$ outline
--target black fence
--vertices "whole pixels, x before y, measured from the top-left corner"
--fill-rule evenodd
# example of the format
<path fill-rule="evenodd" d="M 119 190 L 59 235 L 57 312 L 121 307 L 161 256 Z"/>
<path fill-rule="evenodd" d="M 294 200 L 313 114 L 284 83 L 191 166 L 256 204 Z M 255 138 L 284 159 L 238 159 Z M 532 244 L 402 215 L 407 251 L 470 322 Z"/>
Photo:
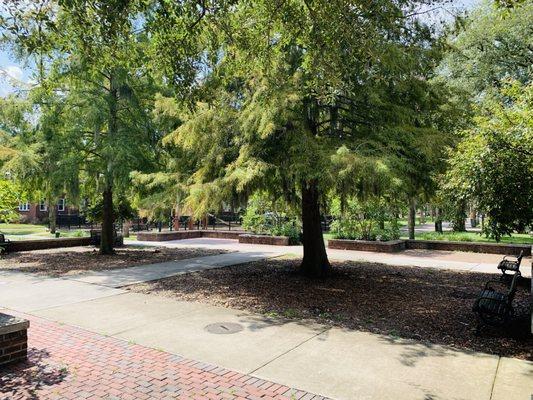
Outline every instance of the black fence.
<path fill-rule="evenodd" d="M 92 224 L 88 223 L 85 217 L 80 215 L 75 215 L 61 214 L 56 216 L 56 224 L 57 228 L 65 228 L 69 229 L 76 228 L 92 228 Z"/>

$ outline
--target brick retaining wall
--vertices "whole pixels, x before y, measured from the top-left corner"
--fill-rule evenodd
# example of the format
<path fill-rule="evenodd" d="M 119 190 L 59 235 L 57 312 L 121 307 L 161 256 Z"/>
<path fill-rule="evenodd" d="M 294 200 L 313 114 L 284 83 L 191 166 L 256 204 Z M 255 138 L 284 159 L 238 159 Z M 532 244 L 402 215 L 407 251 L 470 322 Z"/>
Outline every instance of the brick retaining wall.
<path fill-rule="evenodd" d="M 203 237 L 225 239 L 237 240 L 241 243 L 269 244 L 280 245 L 288 245 L 288 240 L 280 239 L 262 239 L 265 238 L 283 238 L 264 235 L 255 235 L 243 234 L 242 231 L 203 230 L 183 230 L 181 231 L 151 232 L 139 232 L 137 235 L 137 240 L 144 241 L 164 241 L 190 239 Z M 240 237 L 244 235 L 246 236 L 261 237 L 258 239 L 244 239 L 248 241 L 241 241 Z"/>
<path fill-rule="evenodd" d="M 328 248 L 334 249 L 363 251 L 382 252 L 392 253 L 401 251 L 405 249 L 405 241 L 401 240 L 383 241 L 369 241 L 357 240 L 335 239 L 330 239 L 328 242 Z"/>
<path fill-rule="evenodd" d="M 160 232 L 141 232 L 137 233 L 137 240 L 144 241 L 161 241 L 180 240 L 185 239 L 198 238 L 202 237 L 202 231 L 194 230 L 184 230 L 182 231 Z"/>
<path fill-rule="evenodd" d="M 328 248 L 337 249 L 362 251 L 385 252 L 396 252 L 408 249 L 443 250 L 448 251 L 455 251 L 511 255 L 517 255 L 522 251 L 525 256 L 530 256 L 532 246 L 528 245 L 497 243 L 466 242 L 419 240 L 400 240 L 383 242 L 375 241 L 348 240 L 342 239 L 332 239 L 328 241 Z"/>
<path fill-rule="evenodd" d="M 524 256 L 531 256 L 531 246 L 527 245 L 500 243 L 466 242 L 452 241 L 426 240 L 406 240 L 406 249 L 421 249 L 438 250 L 457 251 L 483 253 L 510 255 L 517 255 L 522 251 L 524 252 Z"/>
<path fill-rule="evenodd" d="M 36 250 L 65 247 L 86 246 L 91 245 L 91 237 L 82 237 L 80 238 L 59 238 L 49 239 L 27 240 L 12 241 L 8 243 L 7 250 L 8 252 L 12 252 L 27 251 Z"/>
<path fill-rule="evenodd" d="M 241 232 L 235 231 L 227 231 L 207 230 L 202 230 L 202 237 L 214 238 L 227 239 L 237 240 L 242 233 L 242 230 Z"/>
<path fill-rule="evenodd" d="M 28 347 L 27 342 L 27 330 L 30 322 L 24 319 L 0 313 L 0 368 L 5 365 L 24 360 L 27 358 L 27 351 Z"/>
<path fill-rule="evenodd" d="M 285 236 L 278 236 L 260 235 L 246 234 L 242 234 L 238 237 L 239 243 L 256 244 L 261 244 L 283 246 L 289 246 L 289 237 Z"/>

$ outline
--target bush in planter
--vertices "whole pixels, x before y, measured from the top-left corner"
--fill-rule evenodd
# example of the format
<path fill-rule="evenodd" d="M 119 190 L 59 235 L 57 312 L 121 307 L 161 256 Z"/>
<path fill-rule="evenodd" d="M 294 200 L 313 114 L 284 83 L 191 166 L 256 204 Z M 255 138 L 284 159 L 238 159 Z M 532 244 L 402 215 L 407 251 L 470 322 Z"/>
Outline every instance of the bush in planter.
<path fill-rule="evenodd" d="M 382 229 L 379 228 L 379 222 L 374 220 L 350 218 L 345 218 L 343 219 L 336 219 L 331 225 L 331 230 L 337 239 L 380 241 L 386 241 L 398 239 L 400 235 L 399 228 L 394 222 Z"/>
<path fill-rule="evenodd" d="M 300 241 L 301 229 L 301 225 L 299 221 L 296 217 L 289 217 L 287 213 L 275 211 L 281 209 L 280 205 L 272 202 L 258 195 L 251 198 L 245 211 L 242 218 L 242 227 L 247 231 L 262 235 L 285 236 L 289 236 L 289 244 L 298 244 Z"/>
<path fill-rule="evenodd" d="M 271 234 L 275 236 L 287 236 L 289 239 L 289 245 L 295 245 L 301 243 L 301 228 L 297 221 L 293 220 L 294 221 L 287 221 L 283 223 L 278 226 L 274 226 L 270 231 Z"/>

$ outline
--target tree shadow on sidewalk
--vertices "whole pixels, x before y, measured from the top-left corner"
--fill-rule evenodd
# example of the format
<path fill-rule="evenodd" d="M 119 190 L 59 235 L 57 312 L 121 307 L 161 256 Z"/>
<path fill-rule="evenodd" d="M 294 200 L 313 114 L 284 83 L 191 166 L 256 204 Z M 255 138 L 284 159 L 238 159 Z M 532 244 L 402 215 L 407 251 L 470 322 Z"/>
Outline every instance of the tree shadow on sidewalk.
<path fill-rule="evenodd" d="M 263 326 L 290 321 L 310 325 L 334 326 L 350 330 L 366 331 L 387 336 L 415 340 L 420 343 L 452 346 L 457 349 L 475 351 L 530 359 L 533 340 L 527 323 L 530 310 L 529 279 L 524 279 L 515 298 L 516 315 L 512 325 L 493 334 L 476 335 L 476 317 L 472 310 L 472 305 L 487 280 L 495 278 L 492 274 L 389 265 L 365 262 L 333 262 L 333 274 L 327 279 L 312 280 L 297 273 L 299 259 L 270 259 L 230 267 L 195 272 L 128 287 L 132 291 L 174 298 L 184 301 L 196 301 L 261 314 L 266 319 L 253 324 L 253 330 L 259 330 Z M 409 355 L 404 362 L 411 365 L 419 353 Z"/>
<path fill-rule="evenodd" d="M 0 368 L 0 397 L 11 398 L 39 399 L 38 391 L 44 388 L 48 388 L 64 381 L 68 374 L 67 368 L 56 364 L 51 361 L 49 352 L 45 350 L 34 348 L 28 349 L 28 358 L 26 361 Z"/>

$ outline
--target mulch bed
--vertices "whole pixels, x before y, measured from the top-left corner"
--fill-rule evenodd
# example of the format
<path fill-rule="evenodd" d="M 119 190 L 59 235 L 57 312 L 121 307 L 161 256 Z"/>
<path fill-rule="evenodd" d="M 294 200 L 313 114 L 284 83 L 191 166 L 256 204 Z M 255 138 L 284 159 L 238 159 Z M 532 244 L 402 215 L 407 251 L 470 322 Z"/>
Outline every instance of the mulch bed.
<path fill-rule="evenodd" d="M 38 250 L 25 252 L 9 253 L 0 257 L 0 270 L 12 270 L 57 276 L 109 269 L 124 268 L 139 265 L 186 259 L 196 257 L 206 256 L 227 253 L 223 250 L 196 248 L 137 247 L 127 245 L 116 249 L 114 255 L 100 255 L 97 249 L 93 247 L 79 247 Z"/>
<path fill-rule="evenodd" d="M 486 280 L 498 279 L 498 275 L 450 271 L 427 268 L 392 266 L 373 263 L 351 262 L 333 262 L 334 274 L 325 280 L 313 280 L 300 275 L 295 271 L 300 260 L 270 259 L 270 260 L 186 274 L 151 282 L 130 286 L 129 290 L 177 298 L 181 300 L 196 301 L 260 313 L 273 317 L 297 319 L 310 319 L 327 325 L 373 332 L 435 344 L 449 345 L 455 348 L 529 359 L 533 359 L 533 337 L 530 333 L 530 310 L 529 279 L 523 279 L 515 297 L 516 317 L 511 326 L 505 329 L 485 328 L 479 336 L 475 336 L 476 318 L 472 310 L 472 304 Z"/>

